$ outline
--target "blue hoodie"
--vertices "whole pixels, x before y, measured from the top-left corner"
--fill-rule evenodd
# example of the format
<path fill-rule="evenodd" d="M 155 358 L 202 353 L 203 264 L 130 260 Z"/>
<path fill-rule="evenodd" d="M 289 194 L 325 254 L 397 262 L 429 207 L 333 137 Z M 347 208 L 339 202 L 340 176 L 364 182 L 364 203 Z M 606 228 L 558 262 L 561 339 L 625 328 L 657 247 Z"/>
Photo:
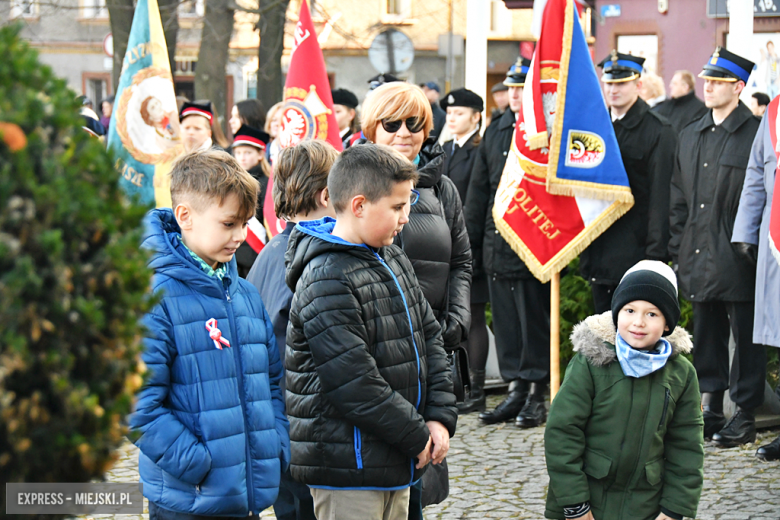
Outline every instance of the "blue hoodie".
<path fill-rule="evenodd" d="M 222 280 L 207 275 L 190 256 L 180 240 L 180 230 L 170 209 L 151 210 L 146 218 L 143 247 L 154 252 L 148 264 L 155 271 L 152 290 L 162 292 L 162 301 L 142 320 L 147 329 L 143 359 L 149 370 L 147 381 L 139 393 L 135 411 L 130 420 L 130 427 L 139 436 L 135 443 L 140 448 L 139 469 L 144 495 L 152 502 L 168 510 L 199 515 L 244 517 L 261 511 L 273 504 L 277 496 L 281 474 L 289 464 L 289 426 L 279 385 L 283 370 L 276 346 L 270 319 L 255 287 L 238 277 L 235 260 L 231 260 Z M 216 327 L 229 345 L 213 340 Z"/>

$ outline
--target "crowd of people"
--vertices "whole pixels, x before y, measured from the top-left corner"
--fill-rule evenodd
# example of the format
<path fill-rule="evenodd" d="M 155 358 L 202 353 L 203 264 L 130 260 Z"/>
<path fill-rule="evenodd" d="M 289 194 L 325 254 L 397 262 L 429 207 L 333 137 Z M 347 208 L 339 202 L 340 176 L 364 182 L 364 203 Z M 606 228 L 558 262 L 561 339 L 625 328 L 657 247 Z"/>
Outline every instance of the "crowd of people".
<path fill-rule="evenodd" d="M 580 255 L 580 274 L 589 282 L 596 314 L 575 327 L 572 339 L 576 353 L 549 411 L 550 287 L 538 281 L 498 231 L 491 212 L 516 127 L 530 61 L 520 57 L 491 92 L 496 107 L 484 123 L 485 99 L 465 88 L 442 93 L 437 83 L 411 84 L 385 73 L 368 80 L 371 89 L 363 101 L 345 88 L 331 91 L 343 152 L 314 139 L 284 149 L 279 144 L 282 102 L 266 110 L 258 100 L 244 100 L 233 106 L 228 122 L 232 143 L 226 138 L 210 101 L 181 101 L 177 129 L 185 152 L 171 169 L 172 207 L 150 211 L 143 239 L 162 299 L 147 317 L 144 361 L 150 372 L 130 421 L 140 451 L 139 468 L 152 520 L 182 520 L 257 515 L 272 504 L 278 519 L 418 519 L 447 475 L 446 458 L 459 414 L 477 412 L 483 424 L 512 421 L 519 429 L 545 426 L 545 450 L 550 481 L 545 513 L 548 518 L 635 518 L 663 520 L 695 516 L 702 489 L 705 438 L 726 449 L 756 441 L 755 413 L 765 400 L 766 346 L 780 347 L 780 267 L 770 253 L 767 237 L 776 158 L 766 94 L 753 94 L 750 108 L 739 100 L 754 63 L 719 47 L 703 66 L 704 102 L 695 95 L 696 78 L 688 70 L 674 73 L 667 100 L 662 80 L 645 72 L 642 58 L 614 51 L 600 63 L 603 92 L 636 204 Z M 485 377 L 489 343 L 485 309 L 490 304 L 500 376 L 509 385 L 505 398 L 492 410 L 486 409 Z M 245 243 L 247 222 L 254 216 L 262 222 L 268 200 L 286 228 L 260 237 L 265 244 L 259 254 Z M 679 324 L 681 296 L 693 304 L 693 339 Z M 780 437 L 756 452 L 762 460 L 780 460 Z M 83 112 L 85 130 L 100 136 L 101 117 Z M 723 412 L 726 390 L 738 409 L 729 419 Z M 102 105 L 103 117 L 110 117 L 112 99 Z M 737 344 L 730 364 L 729 335 Z"/>

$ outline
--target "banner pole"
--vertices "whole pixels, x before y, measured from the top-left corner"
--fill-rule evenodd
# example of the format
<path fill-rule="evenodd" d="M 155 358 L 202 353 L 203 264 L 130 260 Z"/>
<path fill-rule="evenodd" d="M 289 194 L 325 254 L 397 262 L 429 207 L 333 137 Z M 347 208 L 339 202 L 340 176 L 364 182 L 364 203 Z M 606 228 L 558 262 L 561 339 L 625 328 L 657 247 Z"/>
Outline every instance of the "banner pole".
<path fill-rule="evenodd" d="M 560 346 L 560 272 L 557 272 L 552 275 L 550 287 L 551 291 L 550 326 L 550 395 L 551 403 L 557 393 L 560 386 L 560 362 L 559 358 Z"/>

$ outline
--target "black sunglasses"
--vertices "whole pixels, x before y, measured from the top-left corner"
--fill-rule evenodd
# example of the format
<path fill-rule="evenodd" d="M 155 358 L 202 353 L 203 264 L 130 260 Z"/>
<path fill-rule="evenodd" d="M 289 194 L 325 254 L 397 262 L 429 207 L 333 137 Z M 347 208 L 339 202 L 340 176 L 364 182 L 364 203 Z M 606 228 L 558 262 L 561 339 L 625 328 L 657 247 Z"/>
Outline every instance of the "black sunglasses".
<path fill-rule="evenodd" d="M 384 130 L 389 133 L 396 133 L 405 122 L 407 129 L 412 133 L 417 133 L 423 130 L 424 126 L 424 118 L 410 117 L 405 120 L 392 120 L 384 119 L 380 121 Z"/>

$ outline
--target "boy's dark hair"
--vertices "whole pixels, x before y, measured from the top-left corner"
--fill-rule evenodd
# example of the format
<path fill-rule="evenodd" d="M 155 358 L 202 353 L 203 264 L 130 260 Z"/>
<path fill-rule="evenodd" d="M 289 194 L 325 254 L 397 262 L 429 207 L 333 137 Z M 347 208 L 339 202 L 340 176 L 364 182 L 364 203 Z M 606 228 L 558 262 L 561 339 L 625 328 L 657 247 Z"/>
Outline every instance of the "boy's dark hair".
<path fill-rule="evenodd" d="M 362 195 L 370 202 L 375 202 L 383 197 L 390 195 L 396 183 L 412 180 L 415 184 L 419 178 L 415 166 L 407 159 L 397 151 L 387 145 L 363 144 L 349 148 L 341 154 L 332 167 L 328 182 L 329 195 L 336 213 L 343 213 L 347 208 L 351 199 L 358 195 Z"/>
<path fill-rule="evenodd" d="M 239 217 L 249 220 L 255 214 L 259 189 L 259 183 L 237 163 L 231 155 L 223 151 L 211 149 L 184 154 L 175 162 L 171 171 L 171 195 L 173 208 L 184 202 L 188 202 L 198 211 L 203 211 L 210 203 L 216 201 L 221 206 L 230 194 L 237 195 L 239 202 Z"/>
<path fill-rule="evenodd" d="M 770 102 L 771 101 L 768 95 L 764 93 L 760 92 L 754 92 L 752 95 L 753 98 L 755 98 L 759 106 L 767 106 Z"/>
<path fill-rule="evenodd" d="M 337 151 L 327 142 L 319 140 L 305 140 L 297 145 L 282 149 L 277 157 L 274 170 L 273 197 L 276 215 L 288 221 L 299 214 L 307 214 L 318 209 L 317 193 L 324 189 L 328 186 L 328 175 L 338 155 Z"/>

